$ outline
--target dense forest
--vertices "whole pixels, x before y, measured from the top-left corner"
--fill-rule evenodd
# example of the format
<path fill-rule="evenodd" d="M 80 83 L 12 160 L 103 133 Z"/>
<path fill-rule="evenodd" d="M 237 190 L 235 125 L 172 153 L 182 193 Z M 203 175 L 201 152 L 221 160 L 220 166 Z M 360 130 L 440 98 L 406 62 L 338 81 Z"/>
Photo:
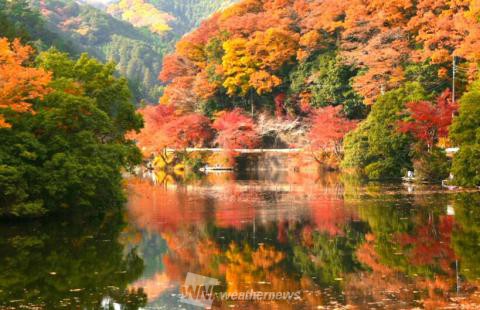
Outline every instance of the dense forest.
<path fill-rule="evenodd" d="M 225 1 L 217 1 L 213 3 L 206 1 L 195 1 L 195 5 L 188 5 L 180 6 L 176 4 L 157 1 L 150 3 L 143 1 L 126 1 L 112 2 L 109 7 L 98 8 L 89 4 L 71 0 L 28 0 L 33 8 L 38 10 L 43 17 L 45 27 L 65 43 L 53 45 L 76 56 L 84 52 L 102 61 L 112 61 L 116 63 L 119 73 L 128 78 L 135 97 L 137 101 L 156 102 L 162 93 L 162 88 L 157 78 L 161 68 L 164 54 L 171 50 L 177 40 L 196 25 L 198 21 L 220 8 Z M 35 33 L 31 36 L 37 39 L 46 39 L 42 34 Z M 130 10 L 122 14 L 118 11 L 127 6 Z M 53 42 L 46 42 L 45 47 L 51 46 Z M 12 15 L 11 19 L 16 20 Z"/>
<path fill-rule="evenodd" d="M 2 143 L 0 154 L 0 217 L 21 217 L 36 216 L 77 206 L 92 210 L 100 210 L 122 205 L 124 201 L 121 172 L 140 163 L 140 154 L 133 141 L 125 138 L 127 132 L 138 131 L 143 125 L 142 118 L 134 109 L 142 101 L 157 101 L 162 89 L 157 79 L 161 67 L 163 55 L 189 26 L 196 24 L 189 20 L 209 15 L 217 7 L 213 4 L 204 5 L 199 1 L 196 8 L 185 12 L 173 5 L 172 9 L 183 14 L 180 23 L 187 26 L 170 35 L 161 36 L 144 27 L 136 27 L 84 2 L 69 0 L 20 0 L 16 1 L 0 0 L 0 139 Z"/>
<path fill-rule="evenodd" d="M 40 47 L 58 44 L 68 46 L 67 42 L 48 29 L 39 14 L 29 8 L 24 1 L 2 1 L 2 25 L 0 45 L 0 139 L 2 146 L 0 150 L 0 217 L 24 217 L 37 216 L 51 212 L 59 212 L 77 206 L 87 210 L 104 210 L 121 206 L 124 200 L 120 170 L 140 163 L 140 154 L 134 143 L 125 138 L 125 133 L 142 128 L 142 118 L 135 110 L 134 102 L 126 79 L 117 77 L 114 63 L 104 64 L 84 54 L 74 60 L 66 53 L 53 48 L 39 53 Z"/>
<path fill-rule="evenodd" d="M 431 181 L 445 179 L 451 171 L 458 185 L 480 185 L 479 162 L 479 105 L 475 103 L 479 94 L 478 70 L 480 31 L 478 1 L 433 1 L 429 0 L 369 1 L 244 0 L 214 15 L 177 43 L 175 52 L 165 57 L 160 79 L 167 84 L 159 105 L 142 109 L 146 128 L 136 137 L 145 155 L 158 154 L 166 147 L 220 146 L 229 149 L 252 147 L 301 147 L 319 162 L 358 172 L 371 179 L 396 179 L 415 169 L 418 178 Z M 448 147 L 460 147 L 452 162 L 445 151 Z"/>
<path fill-rule="evenodd" d="M 244 0 L 212 15 L 172 47 L 177 38 L 204 16 L 229 2 L 182 2 L 144 1 L 127 2 L 129 11 L 112 12 L 122 8 L 123 1 L 99 8 L 71 0 L 15 1 L 0 0 L 0 136 L 2 143 L 0 154 L 1 216 L 35 216 L 73 206 L 96 207 L 122 204 L 122 173 L 138 165 L 144 156 L 164 166 L 197 167 L 210 163 L 231 166 L 238 155 L 237 148 L 298 148 L 313 163 L 357 173 L 371 180 L 399 179 L 412 169 L 421 181 L 440 181 L 446 179 L 460 186 L 480 186 L 480 104 L 480 82 L 478 78 L 479 7 L 476 1 L 447 2 L 443 1 L 354 1 Z M 143 19 L 144 5 L 151 5 L 166 18 L 166 28 L 158 33 L 156 26 Z M 207 158 L 186 151 L 190 147 L 220 147 L 226 151 L 215 158 Z M 136 110 L 142 100 L 160 102 Z M 178 156 L 167 155 L 166 149 L 176 150 Z"/>

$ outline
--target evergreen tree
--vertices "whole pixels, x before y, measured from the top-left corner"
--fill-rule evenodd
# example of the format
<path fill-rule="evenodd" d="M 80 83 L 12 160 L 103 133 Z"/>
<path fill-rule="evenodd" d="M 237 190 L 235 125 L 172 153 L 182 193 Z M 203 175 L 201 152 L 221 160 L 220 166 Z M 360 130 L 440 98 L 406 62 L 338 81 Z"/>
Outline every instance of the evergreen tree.
<path fill-rule="evenodd" d="M 463 96 L 460 101 L 459 115 L 455 117 L 452 125 L 450 129 L 451 133 L 451 138 L 455 145 L 459 147 L 460 151 L 454 156 L 452 167 L 452 172 L 455 178 L 456 183 L 463 186 L 476 186 L 480 185 L 480 97 L 480 81 L 476 81 L 471 86 L 469 90 Z"/>
<path fill-rule="evenodd" d="M 410 149 L 411 139 L 406 135 L 397 131 L 397 122 L 402 118 L 401 113 L 404 109 L 407 102 L 423 100 L 428 97 L 420 84 L 416 83 L 407 83 L 404 87 L 388 92 L 379 98 L 372 108 L 372 110 L 365 121 L 361 123 L 357 129 L 347 135 L 344 141 L 345 155 L 342 165 L 346 168 L 359 170 L 359 172 L 364 173 L 371 179 L 388 179 L 401 177 L 405 170 L 412 168 Z"/>

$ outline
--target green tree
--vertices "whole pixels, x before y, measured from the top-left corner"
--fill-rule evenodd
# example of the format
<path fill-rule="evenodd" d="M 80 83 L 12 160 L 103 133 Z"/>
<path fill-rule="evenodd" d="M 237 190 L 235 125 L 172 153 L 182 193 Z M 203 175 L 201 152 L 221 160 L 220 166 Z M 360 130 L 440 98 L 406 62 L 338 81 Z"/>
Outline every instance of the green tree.
<path fill-rule="evenodd" d="M 312 95 L 310 104 L 316 108 L 332 105 L 334 106 L 343 105 L 345 114 L 350 118 L 363 118 L 367 111 L 362 99 L 352 88 L 350 84 L 351 79 L 358 73 L 353 67 L 342 64 L 341 59 L 333 53 L 327 53 L 321 54 L 306 62 L 299 64 L 296 68 L 290 75 L 290 93 L 293 95 L 308 91 Z"/>
<path fill-rule="evenodd" d="M 372 108 L 372 110 L 365 121 L 361 123 L 357 129 L 347 135 L 344 141 L 345 156 L 343 162 L 343 167 L 347 169 L 354 169 L 372 179 L 388 179 L 399 178 L 406 169 L 411 169 L 412 165 L 410 152 L 411 138 L 404 134 L 398 132 L 397 127 L 397 122 L 402 118 L 401 113 L 404 109 L 407 102 L 417 101 L 429 98 L 418 82 L 413 83 L 407 83 L 404 87 L 388 92 L 379 98 Z"/>
<path fill-rule="evenodd" d="M 36 48 L 40 49 L 44 49 L 48 46 L 55 45 L 67 51 L 72 51 L 67 42 L 58 35 L 49 30 L 39 12 L 31 8 L 28 0 L 18 0 L 14 1 L 4 0 L 0 0 L 0 37 L 6 37 L 11 40 L 19 37 L 23 43 L 29 43 L 35 45 Z"/>
<path fill-rule="evenodd" d="M 139 163 L 141 156 L 135 144 L 124 137 L 126 133 L 133 130 L 139 130 L 142 126 L 142 119 L 135 111 L 126 80 L 114 77 L 114 66 L 110 64 L 104 65 L 84 55 L 76 61 L 70 60 L 66 54 L 53 50 L 41 54 L 37 60 L 40 66 L 52 72 L 54 77 L 52 84 L 53 91 L 40 101 L 34 102 L 33 107 L 36 113 L 7 118 L 12 128 L 0 129 L 0 138 L 2 145 L 0 152 L 0 216 L 36 216 L 49 212 L 55 212 L 68 208 L 81 207 L 85 210 L 97 211 L 102 208 L 119 207 L 124 200 L 122 185 L 121 170 Z"/>
<path fill-rule="evenodd" d="M 454 157 L 452 165 L 452 171 L 455 177 L 455 182 L 462 186 L 475 186 L 480 185 L 480 96 L 480 81 L 476 81 L 471 85 L 469 90 L 461 97 L 460 104 L 459 115 L 455 117 L 452 125 L 450 129 L 451 138 L 455 145 L 460 147 L 460 151 Z"/>

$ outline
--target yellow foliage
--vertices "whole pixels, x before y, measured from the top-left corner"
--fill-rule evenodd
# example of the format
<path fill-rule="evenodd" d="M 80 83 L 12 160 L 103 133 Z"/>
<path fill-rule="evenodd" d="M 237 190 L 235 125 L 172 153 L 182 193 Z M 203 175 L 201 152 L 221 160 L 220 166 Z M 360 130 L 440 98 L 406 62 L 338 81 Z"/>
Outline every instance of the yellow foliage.
<path fill-rule="evenodd" d="M 179 42 L 178 42 L 176 46 L 176 53 L 181 56 L 184 56 L 190 60 L 194 62 L 199 63 L 205 61 L 205 54 L 203 50 L 202 46 L 195 44 L 194 43 L 189 41 L 184 40 Z"/>
<path fill-rule="evenodd" d="M 296 54 L 299 39 L 299 35 L 283 29 L 270 28 L 264 32 L 257 32 L 252 40 L 248 40 L 243 38 L 235 38 L 224 42 L 223 46 L 225 53 L 222 59 L 222 63 L 225 79 L 222 85 L 226 88 L 229 95 L 246 95 L 251 88 L 255 89 L 259 95 L 270 92 L 282 82 L 278 77 L 268 71 L 276 71 L 286 62 L 293 58 Z"/>
<path fill-rule="evenodd" d="M 87 27 L 82 27 L 78 29 L 77 28 L 76 32 L 81 35 L 84 36 L 88 35 L 88 34 L 90 31 L 91 30 Z"/>
<path fill-rule="evenodd" d="M 305 47 L 311 49 L 315 48 L 319 42 L 321 38 L 319 33 L 315 30 L 312 30 L 303 35 L 300 39 L 299 44 L 303 47 Z"/>
<path fill-rule="evenodd" d="M 174 169 L 174 173 L 179 176 L 183 176 L 185 173 L 185 165 L 183 164 L 178 164 L 176 165 L 175 165 Z"/>
<path fill-rule="evenodd" d="M 241 95 L 246 95 L 250 87 L 249 82 L 251 74 L 255 72 L 255 64 L 252 57 L 248 52 L 246 46 L 248 42 L 246 39 L 240 38 L 237 38 L 224 42 L 223 47 L 225 51 L 225 54 L 222 59 L 224 74 L 227 77 L 222 85 L 226 88 L 229 95 L 233 95 L 237 93 Z"/>
<path fill-rule="evenodd" d="M 155 168 L 162 169 L 166 167 L 168 165 L 172 163 L 175 159 L 175 154 L 173 153 L 169 153 L 165 156 L 159 156 L 155 157 L 153 161 L 153 165 Z"/>
<path fill-rule="evenodd" d="M 282 83 L 281 79 L 274 75 L 272 75 L 267 72 L 263 70 L 262 70 L 252 74 L 250 78 L 250 84 L 256 91 L 256 92 L 260 95 L 271 92 L 273 88 L 274 88 L 278 86 Z"/>
<path fill-rule="evenodd" d="M 154 33 L 162 34 L 171 30 L 171 28 L 168 24 L 168 22 L 175 19 L 167 13 L 160 11 L 153 5 L 142 0 L 120 0 L 118 3 L 110 5 L 107 11 L 113 15 L 120 16 L 123 20 L 127 21 L 136 27 L 147 27 Z"/>

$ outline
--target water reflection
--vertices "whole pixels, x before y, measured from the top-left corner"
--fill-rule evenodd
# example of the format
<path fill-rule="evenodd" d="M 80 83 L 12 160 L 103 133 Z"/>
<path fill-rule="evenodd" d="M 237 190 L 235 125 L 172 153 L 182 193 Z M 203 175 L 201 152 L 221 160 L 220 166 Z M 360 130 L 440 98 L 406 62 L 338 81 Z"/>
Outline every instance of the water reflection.
<path fill-rule="evenodd" d="M 248 291 L 269 292 L 300 292 L 299 299 L 288 301 L 215 301 L 214 308 L 269 309 L 355 308 L 400 309 L 419 307 L 429 309 L 450 308 L 479 309 L 480 305 L 478 289 L 480 274 L 480 193 L 452 194 L 430 186 L 405 187 L 400 184 L 362 184 L 359 180 L 332 173 L 318 175 L 298 174 L 246 175 L 221 174 L 191 179 L 182 183 L 168 176 L 164 177 L 165 182 L 137 179 L 128 179 L 129 201 L 126 216 L 107 216 L 103 218 L 66 220 L 60 219 L 0 226 L 0 309 L 32 308 L 37 309 L 79 308 L 86 309 L 196 309 L 179 302 L 179 293 L 188 272 L 219 279 L 221 283 L 217 290 L 231 293 Z"/>
<path fill-rule="evenodd" d="M 63 220 L 59 219 L 39 222 L 20 223 L 16 225 L 0 224 L 0 309 L 81 309 L 98 309 L 102 307 L 108 309 L 116 304 L 125 305 L 123 309 L 138 309 L 146 304 L 146 295 L 141 288 L 133 290 L 127 286 L 143 273 L 143 262 L 134 250 L 126 252 L 118 240 L 121 230 L 124 225 L 122 219 L 117 216 L 109 216 L 102 219 L 89 219 Z"/>
<path fill-rule="evenodd" d="M 433 187 L 406 188 L 398 184 L 385 185 L 377 184 L 363 185 L 357 180 L 328 173 L 320 176 L 304 174 L 278 174 L 274 176 L 257 175 L 253 177 L 228 174 L 210 175 L 205 178 L 184 184 L 154 184 L 146 180 L 131 180 L 129 211 L 131 222 L 143 236 L 135 245 L 143 249 L 143 257 L 151 271 L 130 286 L 144 289 L 148 296 L 148 305 L 166 309 L 185 305 L 179 303 L 178 293 L 187 273 L 191 272 L 219 279 L 222 283 L 221 290 L 228 292 L 259 291 L 301 291 L 301 299 L 293 301 L 215 301 L 214 308 L 281 309 L 309 309 L 321 306 L 328 308 L 355 306 L 361 308 L 402 308 L 421 307 L 433 309 L 458 306 L 479 308 L 480 296 L 477 292 L 480 233 L 480 194 L 474 193 L 452 195 Z M 156 252 L 147 245 L 159 242 Z M 149 267 L 149 261 L 156 262 L 156 271 Z M 446 211 L 449 206 L 455 213 Z"/>

